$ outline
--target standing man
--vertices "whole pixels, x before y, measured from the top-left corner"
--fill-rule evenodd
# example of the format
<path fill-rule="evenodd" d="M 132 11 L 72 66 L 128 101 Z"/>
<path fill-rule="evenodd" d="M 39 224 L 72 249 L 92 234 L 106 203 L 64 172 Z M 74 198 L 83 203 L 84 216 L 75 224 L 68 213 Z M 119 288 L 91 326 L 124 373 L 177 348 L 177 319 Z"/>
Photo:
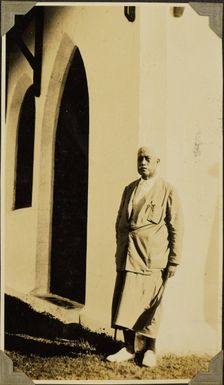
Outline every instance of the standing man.
<path fill-rule="evenodd" d="M 116 362 L 127 361 L 134 358 L 136 353 L 141 352 L 143 356 L 142 365 L 152 367 L 156 365 L 155 346 L 160 319 L 161 307 L 161 300 L 166 280 L 174 275 L 180 260 L 183 230 L 182 212 L 177 194 L 174 188 L 157 174 L 157 167 L 160 160 L 153 149 L 149 147 L 142 147 L 138 150 L 137 167 L 141 178 L 128 185 L 124 190 L 116 222 L 116 238 L 117 242 L 116 259 L 117 274 L 112 307 L 112 328 L 123 330 L 125 345 L 120 351 L 107 357 L 107 361 Z"/>

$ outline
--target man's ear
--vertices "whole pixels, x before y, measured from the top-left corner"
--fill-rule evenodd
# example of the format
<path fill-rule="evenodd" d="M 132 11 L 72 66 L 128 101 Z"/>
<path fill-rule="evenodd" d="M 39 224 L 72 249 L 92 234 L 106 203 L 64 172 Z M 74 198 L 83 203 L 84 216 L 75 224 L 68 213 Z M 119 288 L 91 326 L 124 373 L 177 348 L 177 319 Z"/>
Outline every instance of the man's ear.
<path fill-rule="evenodd" d="M 157 163 L 161 162 L 160 161 L 159 157 L 158 159 L 157 157 Z"/>

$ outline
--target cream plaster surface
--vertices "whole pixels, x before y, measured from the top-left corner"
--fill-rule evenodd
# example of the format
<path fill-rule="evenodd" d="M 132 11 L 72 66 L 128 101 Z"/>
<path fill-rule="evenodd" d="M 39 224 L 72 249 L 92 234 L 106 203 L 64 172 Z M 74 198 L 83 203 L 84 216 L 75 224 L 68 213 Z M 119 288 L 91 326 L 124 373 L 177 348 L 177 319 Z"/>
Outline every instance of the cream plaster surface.
<path fill-rule="evenodd" d="M 35 222 L 36 211 L 34 207 L 22 209 L 14 210 L 14 185 L 16 169 L 16 153 L 17 127 L 21 104 L 27 89 L 32 83 L 32 79 L 31 74 L 25 60 L 18 60 L 18 52 L 14 51 L 14 58 L 19 61 L 17 66 L 12 65 L 11 74 L 8 86 L 9 90 L 7 104 L 7 115 L 5 135 L 5 160 L 4 165 L 5 169 L 4 198 L 5 196 L 4 208 L 5 218 L 3 219 L 5 239 L 3 241 L 3 252 L 5 257 L 4 270 L 4 276 L 6 284 L 10 286 L 25 292 L 32 290 L 35 277 L 35 258 L 36 220 Z"/>
<path fill-rule="evenodd" d="M 167 289 L 166 297 L 164 303 L 164 314 L 160 336 L 161 345 L 172 346 L 173 351 L 181 345 L 183 351 L 192 350 L 216 354 L 221 348 L 222 264 L 221 231 L 221 210 L 222 124 L 222 41 L 208 26 L 208 17 L 201 17 L 194 12 L 190 6 L 186 5 L 183 16 L 179 18 L 173 18 L 167 11 L 167 86 L 166 99 L 167 103 L 166 166 L 168 180 L 176 186 L 182 201 L 185 221 L 185 230 L 182 263 L 176 276 Z"/>
<path fill-rule="evenodd" d="M 140 29 L 140 43 L 139 47 L 140 63 L 139 102 L 139 126 L 138 147 L 147 144 L 155 148 L 160 159 L 159 169 L 160 175 L 164 175 L 166 168 L 166 141 L 167 137 L 166 130 L 166 115 L 167 59 L 167 42 L 166 38 L 167 6 L 149 5 L 139 7 Z"/>
<path fill-rule="evenodd" d="M 132 155 L 136 148 L 138 120 L 138 23 L 134 24 L 129 23 L 123 14 L 123 7 L 65 7 L 62 12 L 61 7 L 51 7 L 45 10 L 45 27 L 42 80 L 41 97 L 36 99 L 36 145 L 35 150 L 33 207 L 30 211 L 30 218 L 22 218 L 27 221 L 26 225 L 31 228 L 32 221 L 37 227 L 36 242 L 31 236 L 27 242 L 22 242 L 24 253 L 26 249 L 33 266 L 27 265 L 23 276 L 30 275 L 30 288 L 40 292 L 48 291 L 49 285 L 49 268 L 53 174 L 54 145 L 59 107 L 68 68 L 76 46 L 80 49 L 86 70 L 90 102 L 90 141 L 89 164 L 88 242 L 87 261 L 87 291 L 86 308 L 105 312 L 109 324 L 111 299 L 115 275 L 114 252 L 114 223 L 120 198 L 125 181 L 129 182 L 135 165 Z M 13 273 L 11 269 L 13 259 L 21 260 L 21 253 L 17 255 L 10 249 L 6 254 L 6 266 L 8 266 L 6 281 L 10 284 Z M 10 74 L 10 78 L 16 77 L 24 64 L 24 59 L 18 58 L 17 62 Z M 16 114 L 10 114 L 12 118 L 8 126 L 15 130 Z M 12 287 L 23 290 L 23 285 L 18 279 L 15 284 L 12 279 Z M 15 251 L 22 238 L 14 236 L 14 245 Z M 10 212 L 14 224 L 17 220 L 16 212 Z M 110 295 L 103 289 L 110 281 Z M 15 146 L 16 137 L 10 139 L 10 144 Z M 11 181 L 7 175 L 7 188 L 11 187 Z M 10 222 L 7 229 L 9 235 L 13 227 Z M 121 176 L 116 172 L 122 164 Z M 127 153 L 127 144 L 134 149 Z M 114 29 L 114 20 L 116 20 L 116 29 Z M 9 86 L 9 97 L 12 92 Z M 9 167 L 10 173 L 13 167 Z M 13 152 L 9 158 L 13 157 Z"/>

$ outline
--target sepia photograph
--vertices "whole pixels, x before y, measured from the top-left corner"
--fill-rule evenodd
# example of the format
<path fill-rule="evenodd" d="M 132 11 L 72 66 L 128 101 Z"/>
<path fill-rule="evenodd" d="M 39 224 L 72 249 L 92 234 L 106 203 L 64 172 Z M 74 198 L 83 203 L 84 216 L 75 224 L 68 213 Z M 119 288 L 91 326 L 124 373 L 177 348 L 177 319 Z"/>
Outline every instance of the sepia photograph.
<path fill-rule="evenodd" d="M 85 2 L 1 1 L 1 100 L 1 289 L 0 384 L 91 383 L 164 383 L 221 385 L 223 381 L 222 310 L 223 276 L 222 213 L 223 205 L 222 170 L 223 157 L 223 3 L 203 2 L 137 2 L 127 3 L 115 2 L 95 3 Z"/>

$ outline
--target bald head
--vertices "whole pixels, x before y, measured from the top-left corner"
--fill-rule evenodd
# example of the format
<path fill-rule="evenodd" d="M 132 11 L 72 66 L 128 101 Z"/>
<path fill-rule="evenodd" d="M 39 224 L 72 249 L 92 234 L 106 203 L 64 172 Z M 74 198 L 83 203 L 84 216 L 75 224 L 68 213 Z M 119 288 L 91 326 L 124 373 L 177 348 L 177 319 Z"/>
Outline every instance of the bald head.
<path fill-rule="evenodd" d="M 152 147 L 146 146 L 144 146 L 139 148 L 138 153 L 137 165 L 139 174 L 141 175 L 143 179 L 148 179 L 153 176 L 156 172 L 157 166 L 160 160 L 157 155 L 155 151 Z"/>
<path fill-rule="evenodd" d="M 143 146 L 139 148 L 138 151 L 138 156 L 140 152 L 141 153 L 146 153 L 150 154 L 151 157 L 158 158 L 157 153 L 155 150 L 155 148 L 151 146 Z"/>

